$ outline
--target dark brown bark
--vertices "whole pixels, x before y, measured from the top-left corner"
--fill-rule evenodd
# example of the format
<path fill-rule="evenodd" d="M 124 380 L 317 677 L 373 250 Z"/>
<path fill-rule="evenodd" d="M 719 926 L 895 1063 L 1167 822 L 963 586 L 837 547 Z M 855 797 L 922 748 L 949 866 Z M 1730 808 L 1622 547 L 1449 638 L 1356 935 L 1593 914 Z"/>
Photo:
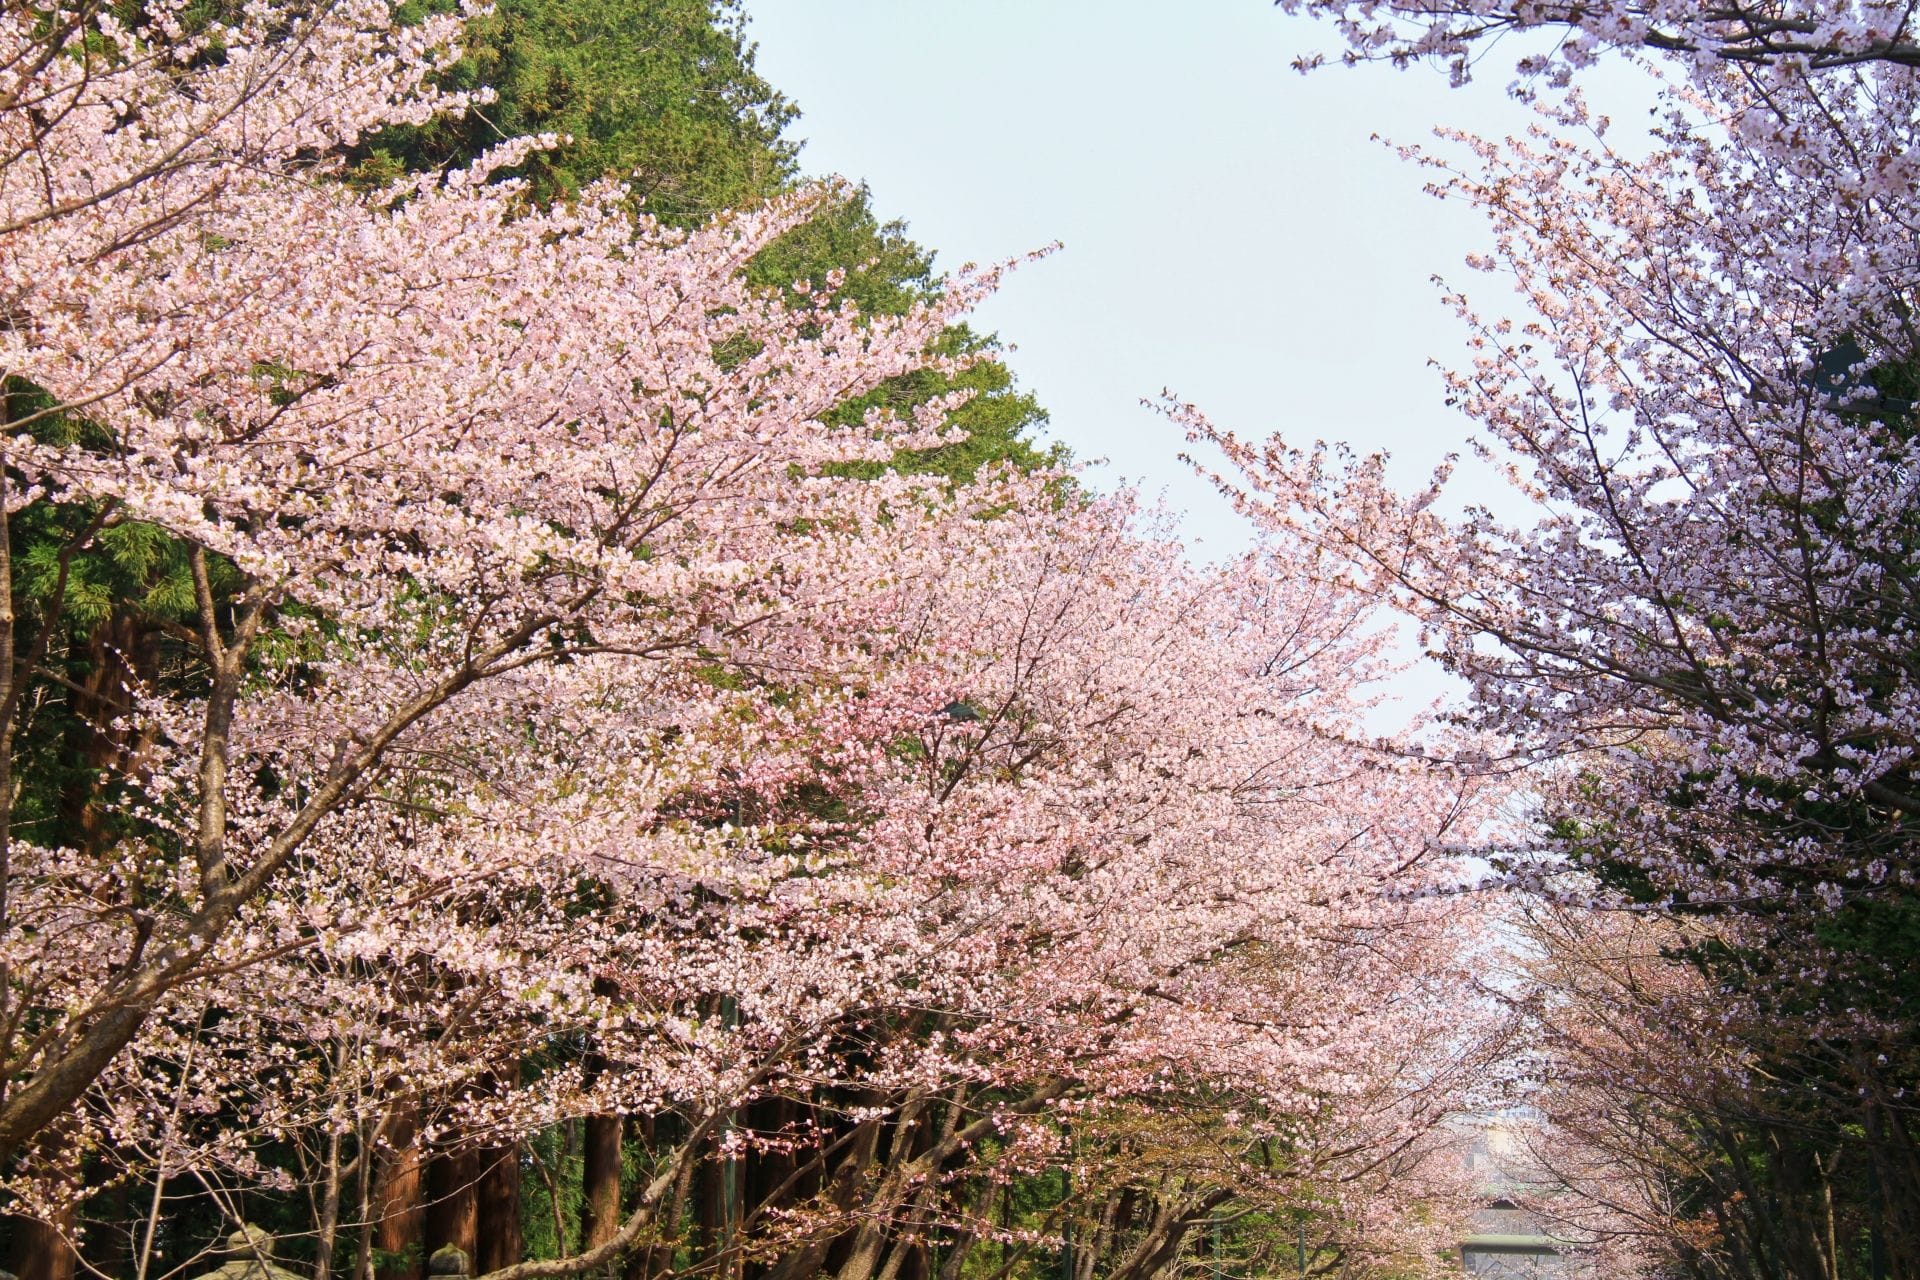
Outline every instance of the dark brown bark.
<path fill-rule="evenodd" d="M 623 1261 L 632 1249 L 653 1236 L 660 1226 L 663 1210 L 669 1222 L 677 1222 L 684 1211 L 698 1155 L 709 1143 L 720 1118 L 710 1115 L 692 1126 L 685 1142 L 671 1153 L 644 1184 L 636 1189 L 635 1207 L 614 1237 L 603 1246 L 579 1252 L 569 1257 L 547 1261 L 526 1261 L 486 1276 L 480 1280 L 542 1280 L 605 1272 Z"/>
<path fill-rule="evenodd" d="M 695 1246 L 698 1257 L 709 1258 L 717 1254 L 724 1245 L 725 1231 L 725 1183 L 722 1164 L 711 1156 L 711 1142 L 703 1154 L 693 1180 L 694 1215 L 696 1231 Z"/>
<path fill-rule="evenodd" d="M 132 1274 L 136 1239 L 134 1221 L 141 1218 L 144 1209 L 135 1207 L 136 1196 L 133 1181 L 123 1178 L 111 1181 L 117 1170 L 96 1156 L 88 1160 L 84 1176 L 88 1187 L 107 1186 L 82 1202 L 82 1215 L 88 1222 L 84 1261 L 92 1271 L 110 1277 Z"/>
<path fill-rule="evenodd" d="M 43 1218 L 13 1217 L 8 1220 L 12 1243 L 5 1265 L 21 1280 L 73 1280 L 77 1270 L 78 1255 L 68 1243 L 77 1224 L 77 1205 L 71 1203 Z M 47 1190 L 71 1196 L 85 1186 L 80 1160 L 76 1156 L 71 1123 L 62 1123 L 40 1135 L 26 1161 L 26 1167 L 38 1170 L 47 1180 Z"/>
<path fill-rule="evenodd" d="M 624 1118 L 616 1113 L 587 1116 L 584 1126 L 581 1238 L 584 1249 L 604 1245 L 619 1232 L 622 1222 L 621 1172 Z M 609 1065 L 596 1048 L 590 1048 L 583 1065 L 585 1078 L 589 1085 L 605 1072 Z M 596 978 L 592 986 L 596 995 L 609 998 L 618 996 L 618 985 L 609 978 Z"/>
<path fill-rule="evenodd" d="M 518 1143 L 504 1146 L 483 1148 L 479 1156 L 480 1170 L 476 1198 L 478 1238 L 474 1254 L 474 1273 L 481 1274 L 520 1262 L 524 1249 L 521 1219 L 521 1183 L 520 1148 Z"/>
<path fill-rule="evenodd" d="M 583 1196 L 581 1240 L 589 1248 L 604 1244 L 616 1234 L 621 1224 L 621 1170 L 624 1121 L 619 1115 L 598 1115 L 586 1117 L 583 1156 Z"/>
<path fill-rule="evenodd" d="M 371 1208 L 375 1219 L 374 1248 L 389 1260 L 375 1269 L 376 1280 L 424 1280 L 426 1259 L 425 1238 L 424 1170 L 425 1154 L 419 1145 L 419 1103 L 404 1102 L 387 1129 L 387 1140 L 391 1147 L 377 1162 Z"/>
<path fill-rule="evenodd" d="M 966 1226 L 950 1233 L 939 1251 L 938 1280 L 961 1280 L 969 1258 L 981 1243 L 980 1224 L 992 1223 L 996 1202 L 1001 1196 L 1001 1187 L 995 1179 L 979 1177 L 965 1218 Z"/>
<path fill-rule="evenodd" d="M 900 1261 L 894 1272 L 900 1280 L 930 1280 L 930 1257 L 928 1245 L 920 1240 L 896 1242 L 895 1248 L 903 1252 Z"/>
<path fill-rule="evenodd" d="M 7 1266 L 20 1280 L 75 1280 L 78 1256 L 67 1243 L 63 1231 L 70 1231 L 74 1225 L 74 1213 L 70 1209 L 56 1216 L 55 1223 L 17 1217 L 11 1221 L 13 1243 Z"/>
<path fill-rule="evenodd" d="M 883 1125 L 880 1120 L 870 1119 L 854 1124 L 849 1132 L 838 1135 L 848 1140 L 828 1162 L 826 1170 L 819 1177 L 802 1180 L 816 1186 L 824 1204 L 843 1214 L 850 1209 L 879 1155 Z M 767 1280 L 806 1280 L 811 1276 L 837 1274 L 852 1254 L 856 1232 L 844 1229 L 830 1238 L 818 1239 L 780 1259 L 768 1272 Z"/>
<path fill-rule="evenodd" d="M 434 1154 L 427 1167 L 427 1202 L 425 1214 L 425 1248 L 429 1256 L 438 1249 L 450 1245 L 459 1248 L 471 1263 L 478 1253 L 478 1186 L 480 1178 L 480 1150 L 471 1143 L 461 1139 L 457 1131 Z"/>
<path fill-rule="evenodd" d="M 790 1099 L 773 1097 L 756 1101 L 742 1110 L 742 1125 L 752 1131 L 757 1141 L 751 1144 L 741 1162 L 742 1214 L 764 1216 L 770 1210 L 794 1203 L 795 1197 L 791 1186 L 797 1167 L 797 1157 L 779 1141 L 794 1124 L 797 1107 Z M 749 1260 L 742 1267 L 743 1280 L 759 1280 L 769 1269 L 764 1261 Z M 775 1197 L 779 1197 L 781 1205 L 769 1203 Z"/>
<path fill-rule="evenodd" d="M 1106 1264 L 1116 1236 L 1115 1224 L 1118 1216 L 1121 1196 L 1109 1195 L 1102 1204 L 1101 1211 L 1089 1244 L 1075 1250 L 1072 1258 L 1076 1280 L 1092 1280 L 1098 1268 Z"/>
<path fill-rule="evenodd" d="M 651 1246 L 636 1249 L 628 1257 L 622 1272 L 622 1280 L 647 1280 L 666 1275 L 672 1268 L 674 1245 L 671 1234 L 663 1232 Z M 657 1160 L 663 1146 L 669 1145 L 677 1128 L 671 1116 L 658 1120 L 651 1116 L 630 1116 L 628 1140 L 646 1153 L 649 1168 Z"/>

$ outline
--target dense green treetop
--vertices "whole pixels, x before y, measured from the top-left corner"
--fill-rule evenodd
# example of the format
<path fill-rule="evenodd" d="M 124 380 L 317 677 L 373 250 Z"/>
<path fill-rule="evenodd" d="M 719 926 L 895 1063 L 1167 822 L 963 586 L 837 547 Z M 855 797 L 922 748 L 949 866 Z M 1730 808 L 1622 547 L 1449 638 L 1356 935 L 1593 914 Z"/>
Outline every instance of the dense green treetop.
<path fill-rule="evenodd" d="M 390 132 L 356 160 L 363 182 L 465 162 L 496 141 L 532 134 L 557 134 L 562 140 L 518 169 L 538 200 L 567 199 L 589 182 L 609 177 L 627 182 L 648 215 L 687 228 L 724 211 L 773 197 L 802 183 L 797 144 L 785 136 L 800 110 L 759 75 L 740 0 L 500 0 L 493 12 L 470 23 L 465 57 L 450 75 L 459 87 L 491 86 L 498 100 L 466 116 Z M 845 273 L 838 295 L 870 314 L 898 314 L 938 286 L 933 254 L 907 237 L 905 223 L 878 219 L 865 185 L 846 189 L 814 219 L 765 252 L 753 263 L 751 277 L 770 288 Z M 898 460 L 905 467 L 968 480 L 981 465 L 1004 461 L 1028 468 L 1061 458 L 1061 451 L 1037 449 L 1029 437 L 1047 416 L 1033 396 L 1017 391 L 1006 367 L 990 357 L 954 379 L 930 370 L 894 381 L 842 410 L 852 420 L 871 407 L 900 411 L 959 388 L 977 393 L 952 419 L 969 437 L 966 441 Z M 947 335 L 941 355 L 992 353 L 995 340 L 958 327 Z"/>
<path fill-rule="evenodd" d="M 798 111 L 757 73 L 737 0 L 502 0 L 492 12 L 468 23 L 464 58 L 450 76 L 459 87 L 491 86 L 498 100 L 469 114 L 390 134 L 370 157 L 369 172 L 416 170 L 463 162 L 492 143 L 529 134 L 554 133 L 564 141 L 535 157 L 523 168 L 540 198 L 568 197 L 586 183 L 611 174 L 631 183 L 653 217 L 678 226 L 692 226 L 725 209 L 765 199 L 790 185 L 797 177 L 796 146 L 782 136 Z"/>

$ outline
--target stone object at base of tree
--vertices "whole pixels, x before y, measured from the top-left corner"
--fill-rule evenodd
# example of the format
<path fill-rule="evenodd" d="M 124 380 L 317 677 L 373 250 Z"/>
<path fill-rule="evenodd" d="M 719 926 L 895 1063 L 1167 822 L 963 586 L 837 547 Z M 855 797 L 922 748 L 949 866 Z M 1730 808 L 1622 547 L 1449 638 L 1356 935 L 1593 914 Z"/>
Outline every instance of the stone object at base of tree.
<path fill-rule="evenodd" d="M 438 1248 L 430 1255 L 427 1268 L 429 1277 L 443 1277 L 447 1280 L 460 1280 L 471 1275 L 470 1261 L 467 1254 L 456 1246 L 449 1244 Z"/>
<path fill-rule="evenodd" d="M 230 1235 L 220 1252 L 230 1259 L 218 1268 L 201 1276 L 198 1280 L 303 1280 L 298 1274 L 273 1263 L 270 1257 L 275 1238 L 263 1229 L 243 1223 L 240 1228 Z"/>

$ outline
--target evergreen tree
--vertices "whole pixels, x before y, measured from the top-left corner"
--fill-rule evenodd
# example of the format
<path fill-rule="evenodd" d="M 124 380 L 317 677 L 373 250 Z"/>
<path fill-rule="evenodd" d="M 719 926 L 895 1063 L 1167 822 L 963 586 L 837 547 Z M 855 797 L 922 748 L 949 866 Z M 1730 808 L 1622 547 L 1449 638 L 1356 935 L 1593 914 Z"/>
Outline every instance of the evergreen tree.
<path fill-rule="evenodd" d="M 759 75 L 740 0 L 501 0 L 492 14 L 469 23 L 465 58 L 448 76 L 456 88 L 492 88 L 497 100 L 462 117 L 385 133 L 357 159 L 357 180 L 375 184 L 407 172 L 465 164 L 495 142 L 550 133 L 561 140 L 509 173 L 527 179 L 537 201 L 571 198 L 586 184 L 606 177 L 627 182 L 648 215 L 682 228 L 791 190 L 802 182 L 797 145 L 785 136 L 800 109 Z M 864 183 L 835 198 L 810 222 L 758 257 L 750 276 L 770 288 L 845 273 L 837 295 L 869 314 L 897 315 L 938 287 L 933 253 L 909 239 L 904 222 L 879 220 Z M 1003 462 L 1028 468 L 1061 458 L 1059 449 L 1039 449 L 1030 439 L 1047 415 L 1033 396 L 1015 390 L 1012 374 L 998 360 L 986 359 L 955 379 L 930 370 L 893 381 L 845 410 L 851 421 L 873 406 L 905 414 L 921 403 L 960 389 L 975 395 L 952 419 L 968 436 L 963 443 L 899 458 L 900 468 L 967 480 L 982 466 Z M 948 357 L 994 351 L 995 340 L 960 326 L 949 333 L 936 354 Z"/>

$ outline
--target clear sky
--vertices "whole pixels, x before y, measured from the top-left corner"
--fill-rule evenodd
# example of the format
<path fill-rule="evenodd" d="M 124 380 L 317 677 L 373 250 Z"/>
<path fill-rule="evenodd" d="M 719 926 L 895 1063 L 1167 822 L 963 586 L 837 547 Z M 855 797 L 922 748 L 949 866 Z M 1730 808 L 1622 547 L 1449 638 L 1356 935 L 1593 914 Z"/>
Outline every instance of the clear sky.
<path fill-rule="evenodd" d="M 1052 433 L 1084 460 L 1109 459 L 1095 483 L 1124 477 L 1168 498 L 1203 557 L 1240 547 L 1245 535 L 1217 496 L 1179 463 L 1181 433 L 1138 403 L 1168 388 L 1243 435 L 1280 431 L 1302 441 L 1323 437 L 1390 449 L 1410 480 L 1464 440 L 1470 425 L 1445 409 L 1432 359 L 1458 356 L 1465 336 L 1431 281 L 1437 273 L 1473 287 L 1490 309 L 1505 308 L 1495 279 L 1462 270 L 1462 257 L 1488 240 L 1477 214 L 1423 194 L 1423 173 L 1377 141 L 1426 142 L 1437 124 L 1502 135 L 1525 127 L 1530 114 L 1505 94 L 1514 52 L 1496 49 L 1478 82 L 1453 91 L 1437 68 L 1331 67 L 1302 77 L 1289 64 L 1303 50 L 1338 51 L 1330 26 L 1286 17 L 1262 0 L 747 0 L 763 75 L 800 104 L 805 168 L 869 181 L 882 216 L 903 218 L 944 267 L 1004 258 L 1060 240 L 1065 252 L 1015 274 L 978 319 L 1018 348 L 1008 362 L 1053 414 Z M 1597 102 L 1610 82 L 1590 81 Z"/>

